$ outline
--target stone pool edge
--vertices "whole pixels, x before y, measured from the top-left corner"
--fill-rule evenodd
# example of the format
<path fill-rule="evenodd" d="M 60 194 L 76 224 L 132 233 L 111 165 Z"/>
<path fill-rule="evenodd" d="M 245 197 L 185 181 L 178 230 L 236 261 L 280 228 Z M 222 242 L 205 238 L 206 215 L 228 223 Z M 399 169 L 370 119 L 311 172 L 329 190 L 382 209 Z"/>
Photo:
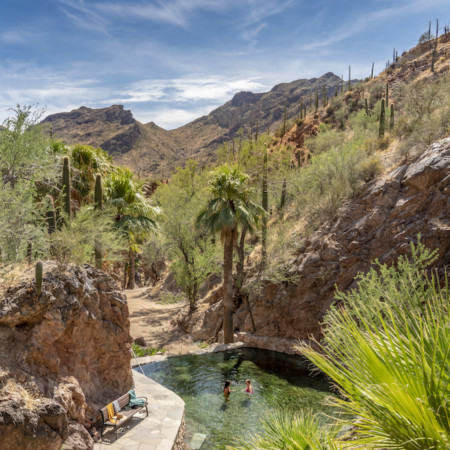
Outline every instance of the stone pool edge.
<path fill-rule="evenodd" d="M 142 420 L 135 426 L 122 435 L 115 441 L 110 444 L 99 442 L 94 445 L 94 450 L 119 450 L 133 448 L 139 448 L 139 450 L 186 450 L 186 444 L 184 439 L 185 425 L 184 415 L 185 409 L 185 403 L 179 396 L 150 378 L 134 370 L 133 372 L 134 388 L 138 396 L 144 396 L 148 398 L 149 415 Z"/>

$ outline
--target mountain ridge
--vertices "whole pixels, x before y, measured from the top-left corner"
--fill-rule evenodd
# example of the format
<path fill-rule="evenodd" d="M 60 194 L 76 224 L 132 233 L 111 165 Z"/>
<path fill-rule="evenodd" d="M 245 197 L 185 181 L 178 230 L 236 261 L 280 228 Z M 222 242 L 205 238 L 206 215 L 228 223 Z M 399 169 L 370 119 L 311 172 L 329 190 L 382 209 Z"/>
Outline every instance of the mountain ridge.
<path fill-rule="evenodd" d="M 130 110 L 125 110 L 122 105 L 113 105 L 106 108 L 94 109 L 83 106 L 69 112 L 53 114 L 45 118 L 44 122 L 51 124 L 53 135 L 69 144 L 81 143 L 103 148 L 114 156 L 117 163 L 131 167 L 141 176 L 152 177 L 168 176 L 173 169 L 188 159 L 193 158 L 206 165 L 215 161 L 217 147 L 225 142 L 229 142 L 238 135 L 240 129 L 246 130 L 249 135 L 257 127 L 261 130 L 273 129 L 282 122 L 285 108 L 287 118 L 291 119 L 298 116 L 300 111 L 300 98 L 309 105 L 309 99 L 313 97 L 314 91 L 326 85 L 328 95 L 332 95 L 336 87 L 343 81 L 330 71 L 318 78 L 301 79 L 290 82 L 277 84 L 269 92 L 257 93 L 243 91 L 236 93 L 231 99 L 209 113 L 173 130 L 166 130 L 152 121 L 145 124 L 135 119 Z"/>

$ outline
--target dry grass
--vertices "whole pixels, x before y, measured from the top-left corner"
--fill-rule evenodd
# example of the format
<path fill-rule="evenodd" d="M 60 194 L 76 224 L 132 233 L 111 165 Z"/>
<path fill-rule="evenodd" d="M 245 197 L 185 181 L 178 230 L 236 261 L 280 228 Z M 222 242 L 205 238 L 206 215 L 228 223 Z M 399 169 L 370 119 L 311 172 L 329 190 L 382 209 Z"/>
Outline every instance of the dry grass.
<path fill-rule="evenodd" d="M 39 402 L 41 395 L 30 388 L 26 386 L 20 384 L 13 378 L 8 378 L 3 384 L 0 390 L 0 398 L 5 397 L 19 398 L 23 406 L 30 410 L 34 409 Z"/>

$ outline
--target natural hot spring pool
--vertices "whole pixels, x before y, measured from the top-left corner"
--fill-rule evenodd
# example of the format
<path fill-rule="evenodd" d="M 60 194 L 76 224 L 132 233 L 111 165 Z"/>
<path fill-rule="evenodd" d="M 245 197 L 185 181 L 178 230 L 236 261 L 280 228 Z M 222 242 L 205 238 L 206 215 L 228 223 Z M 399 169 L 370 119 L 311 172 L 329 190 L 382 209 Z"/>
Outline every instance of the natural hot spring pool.
<path fill-rule="evenodd" d="M 243 348 L 234 351 L 172 357 L 160 362 L 151 363 L 143 367 L 145 374 L 159 383 L 178 394 L 185 402 L 186 438 L 187 444 L 191 442 L 194 432 L 208 435 L 201 449 L 224 449 L 226 445 L 237 444 L 236 438 L 244 438 L 250 434 L 261 430 L 260 420 L 268 411 L 312 409 L 318 411 L 331 412 L 323 403 L 326 397 L 330 395 L 328 382 L 324 377 L 311 375 L 308 369 L 309 363 L 302 358 L 258 349 Z M 224 401 L 223 386 L 226 379 L 232 380 L 232 391 L 229 403 Z M 240 390 L 245 387 L 245 378 L 251 378 L 255 393 L 250 398 Z"/>

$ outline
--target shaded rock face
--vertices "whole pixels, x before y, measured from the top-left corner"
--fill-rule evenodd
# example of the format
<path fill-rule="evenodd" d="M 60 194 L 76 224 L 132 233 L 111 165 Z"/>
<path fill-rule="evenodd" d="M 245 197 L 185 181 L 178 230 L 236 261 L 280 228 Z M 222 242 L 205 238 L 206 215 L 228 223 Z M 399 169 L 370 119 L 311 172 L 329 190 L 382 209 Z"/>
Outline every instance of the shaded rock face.
<path fill-rule="evenodd" d="M 250 302 L 258 336 L 288 339 L 306 339 L 312 335 L 320 336 L 320 321 L 334 298 L 335 286 L 342 290 L 356 287 L 353 279 L 358 272 L 369 271 L 372 262 L 377 258 L 383 263 L 391 264 L 400 254 L 409 254 L 411 241 L 417 241 L 417 235 L 421 232 L 423 242 L 427 247 L 439 250 L 439 257 L 435 264 L 438 269 L 450 263 L 450 137 L 433 144 L 411 163 L 403 165 L 365 186 L 357 197 L 348 201 L 340 210 L 336 218 L 323 226 L 307 240 L 291 261 L 291 270 L 297 274 L 299 280 L 294 286 L 283 286 L 266 283 L 260 293 L 250 292 Z M 199 317 L 194 327 L 195 333 L 203 339 L 214 336 L 214 331 L 222 313 L 221 302 L 215 304 Z M 235 328 L 245 335 L 245 341 L 250 343 L 251 324 L 247 308 L 242 305 L 234 315 Z M 260 338 L 257 346 L 262 346 Z"/>
<path fill-rule="evenodd" d="M 110 107 L 101 109 L 91 109 L 84 106 L 70 112 L 54 114 L 45 118 L 43 122 L 51 123 L 54 136 L 63 140 L 70 144 L 74 144 L 78 143 L 100 147 L 112 154 L 116 155 L 126 153 L 132 149 L 140 134 L 140 128 L 129 110 L 124 110 L 123 105 L 114 105 Z"/>
<path fill-rule="evenodd" d="M 132 386 L 132 375 L 130 369 L 130 344 L 128 308 L 125 297 L 121 294 L 112 278 L 102 272 L 89 267 L 84 268 L 74 267 L 63 274 L 49 273 L 44 277 L 42 293 L 37 296 L 33 282 L 27 282 L 8 290 L 4 298 L 0 300 L 0 345 L 2 349 L 0 356 L 0 385 L 7 386 L 0 391 L 0 442 L 18 442 L 17 446 L 11 445 L 8 449 L 22 448 L 43 449 L 60 448 L 63 441 L 84 442 L 85 448 L 92 448 L 92 441 L 84 426 L 88 426 L 99 408 L 125 392 Z M 18 391 L 30 401 L 17 402 Z M 75 448 L 84 448 L 74 443 Z"/>

